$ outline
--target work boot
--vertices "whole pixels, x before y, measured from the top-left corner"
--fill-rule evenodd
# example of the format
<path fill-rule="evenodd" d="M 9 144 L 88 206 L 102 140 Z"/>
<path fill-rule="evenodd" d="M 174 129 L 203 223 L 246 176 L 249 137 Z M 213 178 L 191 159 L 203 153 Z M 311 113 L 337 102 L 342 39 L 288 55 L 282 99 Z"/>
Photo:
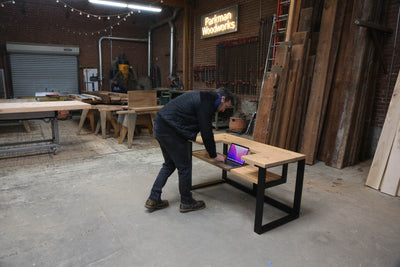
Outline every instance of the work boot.
<path fill-rule="evenodd" d="M 149 198 L 146 202 L 145 205 L 146 208 L 150 211 L 158 210 L 161 209 L 165 208 L 169 206 L 169 204 L 167 200 L 163 200 L 159 199 L 160 200 L 154 200 Z"/>
<path fill-rule="evenodd" d="M 187 212 L 199 210 L 205 208 L 205 204 L 204 201 L 201 200 L 197 201 L 193 199 L 192 202 L 193 203 L 187 204 L 181 203 L 180 206 L 180 212 L 184 213 Z"/>

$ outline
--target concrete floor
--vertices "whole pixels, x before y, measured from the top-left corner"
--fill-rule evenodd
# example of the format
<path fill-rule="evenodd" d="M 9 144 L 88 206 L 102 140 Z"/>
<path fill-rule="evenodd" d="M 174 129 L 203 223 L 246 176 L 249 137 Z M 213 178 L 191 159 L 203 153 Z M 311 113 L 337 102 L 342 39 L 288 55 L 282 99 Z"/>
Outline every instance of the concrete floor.
<path fill-rule="evenodd" d="M 194 197 L 205 201 L 207 206 L 205 210 L 184 214 L 180 214 L 177 174 L 171 176 L 164 190 L 163 198 L 169 200 L 170 208 L 150 213 L 145 210 L 144 204 L 163 160 L 161 153 L 154 139 L 146 131 L 135 139 L 131 151 L 111 137 L 104 140 L 88 132 L 76 137 L 77 121 L 60 121 L 61 144 L 59 155 L 37 152 L 27 156 L 13 155 L 3 156 L 0 161 L 0 266 L 343 266 L 400 266 L 400 199 L 383 194 L 364 185 L 368 173 L 370 161 L 341 170 L 328 167 L 321 163 L 306 167 L 301 213 L 301 218 L 261 235 L 253 232 L 255 202 L 254 198 L 228 185 L 220 185 L 194 191 Z M 197 159 L 193 159 L 193 184 L 221 177 L 220 170 Z M 289 203 L 293 196 L 295 165 L 289 167 L 289 183 L 267 190 L 266 193 Z M 264 222 L 282 214 L 278 211 L 266 205 L 264 209 Z M 30 127 L 43 134 L 45 127 L 39 123 Z M 11 135 L 0 128 L 0 139 Z"/>

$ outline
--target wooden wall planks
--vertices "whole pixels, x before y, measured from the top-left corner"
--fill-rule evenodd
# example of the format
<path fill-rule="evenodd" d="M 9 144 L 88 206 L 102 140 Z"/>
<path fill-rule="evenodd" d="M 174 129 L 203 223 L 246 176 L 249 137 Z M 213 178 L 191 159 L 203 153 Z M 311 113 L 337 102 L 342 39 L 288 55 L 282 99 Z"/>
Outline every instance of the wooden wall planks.
<path fill-rule="evenodd" d="M 365 141 L 368 137 L 378 68 L 375 48 L 366 28 L 362 28 L 354 24 L 355 17 L 367 20 L 380 21 L 382 13 L 382 5 L 381 1 L 365 0 L 327 0 L 318 2 L 320 6 L 308 7 L 301 2 L 302 9 L 295 8 L 294 29 L 305 31 L 291 33 L 291 42 L 286 42 L 279 46 L 272 72 L 277 74 L 278 78 L 274 93 L 268 96 L 272 98 L 269 108 L 268 118 L 264 119 L 269 124 L 264 126 L 264 132 L 258 132 L 256 123 L 255 136 L 258 140 L 264 140 L 268 144 L 304 153 L 307 157 L 306 164 L 313 164 L 317 157 L 328 165 L 338 168 L 342 168 L 357 163 L 366 153 Z M 258 122 L 264 113 L 260 112 L 256 115 Z"/>
<path fill-rule="evenodd" d="M 334 66 L 335 66 L 338 44 L 340 40 L 337 35 L 342 33 L 335 32 L 335 25 L 338 23 L 344 23 L 336 21 L 336 17 L 341 17 L 336 14 L 343 10 L 337 0 L 326 0 L 324 3 L 324 9 L 322 14 L 321 25 L 318 44 L 314 71 L 306 117 L 304 129 L 304 133 L 301 145 L 301 152 L 306 154 L 306 164 L 313 164 L 315 161 L 319 142 L 328 99 L 330 91 L 332 75 Z"/>

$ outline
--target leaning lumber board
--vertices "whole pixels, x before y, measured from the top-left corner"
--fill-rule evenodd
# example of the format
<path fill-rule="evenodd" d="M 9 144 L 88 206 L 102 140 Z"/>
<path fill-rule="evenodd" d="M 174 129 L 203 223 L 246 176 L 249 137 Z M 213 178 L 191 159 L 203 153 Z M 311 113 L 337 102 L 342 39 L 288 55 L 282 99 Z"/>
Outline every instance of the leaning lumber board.
<path fill-rule="evenodd" d="M 309 32 L 297 32 L 292 34 L 292 40 L 293 44 L 291 58 L 299 61 L 299 65 L 296 74 L 295 88 L 294 93 L 294 97 L 290 108 L 291 110 L 287 136 L 286 137 L 286 143 L 285 148 L 291 150 L 296 150 L 299 138 L 300 118 L 299 120 L 297 116 L 303 102 L 302 100 L 302 96 L 304 93 L 302 84 L 303 78 L 306 79 L 306 77 L 303 77 L 305 67 L 307 66 L 307 61 L 309 42 Z"/>
<path fill-rule="evenodd" d="M 386 168 L 389 155 L 391 147 L 392 147 L 396 132 L 397 123 L 400 119 L 400 71 L 394 88 L 392 97 L 385 120 L 381 134 L 373 160 L 366 183 L 366 185 L 376 189 L 380 189 L 381 182 Z"/>
<path fill-rule="evenodd" d="M 395 196 L 398 190 L 400 181 L 400 125 L 400 121 L 396 124 L 398 124 L 395 138 L 392 146 L 387 165 L 383 179 L 381 187 L 381 192 Z"/>
<path fill-rule="evenodd" d="M 309 102 L 307 109 L 304 129 L 303 142 L 301 145 L 301 152 L 306 155 L 306 164 L 313 164 L 315 161 L 316 155 L 318 151 L 318 146 L 320 138 L 323 122 L 325 115 L 331 84 L 337 53 L 337 49 L 340 39 L 336 37 L 342 33 L 338 32 L 335 32 L 335 27 L 337 15 L 337 10 L 342 11 L 338 0 L 326 0 L 324 3 L 324 9 L 322 14 L 321 25 L 317 50 L 316 59 L 313 77 L 310 93 Z M 342 23 L 340 19 L 338 23 Z"/>
<path fill-rule="evenodd" d="M 281 130 L 282 118 L 282 114 L 284 110 L 284 105 L 287 89 L 287 82 L 289 74 L 289 66 L 291 54 L 291 42 L 281 43 L 277 48 L 274 65 L 271 69 L 280 68 L 279 83 L 277 87 L 276 94 L 276 106 L 273 114 L 271 132 L 266 141 L 267 144 L 278 146 L 278 143 Z"/>
<path fill-rule="evenodd" d="M 285 96 L 282 103 L 284 108 L 282 110 L 280 121 L 280 130 L 279 135 L 277 139 L 278 147 L 286 148 L 287 140 L 287 136 L 289 132 L 289 124 L 291 119 L 292 111 L 294 109 L 295 99 L 296 83 L 297 79 L 296 79 L 299 68 L 299 59 L 291 59 L 288 76 L 288 79 L 286 89 Z"/>
<path fill-rule="evenodd" d="M 260 98 L 259 103 L 256 120 L 254 133 L 253 140 L 259 142 L 264 143 L 266 142 L 266 138 L 270 123 L 270 116 L 271 110 L 273 106 L 274 97 L 278 80 L 278 74 L 271 72 L 265 74 L 264 79 L 265 81 L 261 90 Z"/>
<path fill-rule="evenodd" d="M 336 164 L 336 160 L 335 156 L 338 150 L 337 145 L 343 138 L 343 136 L 338 129 L 342 126 L 344 118 L 342 116 L 344 108 L 346 104 L 346 90 L 345 85 L 350 81 L 344 80 L 344 77 L 348 78 L 347 72 L 348 64 L 352 60 L 354 47 L 350 42 L 355 27 L 350 27 L 352 24 L 353 5 L 351 0 L 346 8 L 344 16 L 344 24 L 349 26 L 343 26 L 341 39 L 340 42 L 340 49 L 337 56 L 336 66 L 331 92 L 326 113 L 326 120 L 330 122 L 326 124 L 325 123 L 321 137 L 318 154 L 318 160 L 325 162 L 329 166 Z"/>
<path fill-rule="evenodd" d="M 375 86 L 375 78 L 372 77 L 377 74 L 370 73 L 368 79 L 365 78 L 366 73 L 373 70 L 377 71 L 376 66 L 371 63 L 375 58 L 376 49 L 372 47 L 373 43 L 367 31 L 354 24 L 353 28 L 356 27 L 348 43 L 354 47 L 352 54 L 349 54 L 349 60 L 351 57 L 351 63 L 347 65 L 348 68 L 344 75 L 343 81 L 346 81 L 346 98 L 348 101 L 343 113 L 345 118 L 343 126 L 339 131 L 343 134 L 344 138 L 338 145 L 338 151 L 336 154 L 336 167 L 341 168 L 353 164 L 358 159 L 360 145 L 356 143 L 363 138 L 361 130 L 362 125 L 365 121 L 366 116 L 366 111 L 373 107 L 366 107 L 369 95 L 374 94 Z M 382 1 L 365 0 L 367 1 L 355 1 L 353 8 L 353 17 L 359 18 L 363 20 L 380 20 L 382 12 Z"/>

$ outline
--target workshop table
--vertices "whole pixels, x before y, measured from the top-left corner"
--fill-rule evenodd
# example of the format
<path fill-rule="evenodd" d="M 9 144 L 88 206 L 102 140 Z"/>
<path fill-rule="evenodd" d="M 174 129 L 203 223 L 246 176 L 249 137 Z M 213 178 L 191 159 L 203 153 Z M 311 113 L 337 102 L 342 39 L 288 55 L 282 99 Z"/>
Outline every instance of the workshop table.
<path fill-rule="evenodd" d="M 111 117 L 111 112 L 116 112 L 118 115 L 118 122 L 122 123 L 122 128 L 120 132 L 119 144 L 122 144 L 128 133 L 127 145 L 129 149 L 132 147 L 134 132 L 137 124 L 146 124 L 152 127 L 153 125 L 153 121 L 155 114 L 164 106 L 160 105 L 141 107 L 129 107 L 125 105 L 91 105 L 89 110 L 83 111 L 80 120 L 77 133 L 79 134 L 84 124 L 85 120 L 89 117 L 91 120 L 91 124 L 94 125 L 93 118 L 89 116 L 91 111 L 98 110 L 100 114 L 100 120 L 97 124 L 95 132 L 96 135 L 101 127 L 102 138 L 106 138 L 106 121 L 110 120 L 113 125 L 114 129 L 119 128 L 114 125 L 114 122 Z M 150 128 L 150 133 L 152 130 Z"/>
<path fill-rule="evenodd" d="M 192 151 L 192 155 L 222 169 L 222 179 L 193 186 L 192 189 L 198 189 L 222 183 L 227 183 L 239 189 L 256 197 L 254 231 L 259 234 L 263 233 L 293 220 L 299 217 L 304 176 L 305 160 L 305 155 L 240 137 L 234 135 L 222 133 L 214 136 L 216 143 L 223 143 L 223 154 L 226 155 L 228 151 L 228 146 L 232 143 L 238 144 L 250 148 L 249 154 L 240 158 L 245 161 L 245 165 L 241 167 L 230 169 L 224 168 L 222 163 L 209 158 L 207 150 Z M 288 164 L 297 162 L 297 169 L 295 185 L 293 205 L 290 206 L 265 195 L 265 189 L 271 187 L 286 183 L 287 179 Z M 287 213 L 287 215 L 263 225 L 262 223 L 264 202 L 273 206 L 278 209 Z M 227 171 L 252 183 L 254 188 L 249 188 L 227 177 Z M 281 175 L 267 171 L 267 168 L 282 166 L 282 171 Z M 197 143 L 203 144 L 200 135 L 196 140 Z"/>
<path fill-rule="evenodd" d="M 59 141 L 59 137 L 57 115 L 57 111 L 66 110 L 84 110 L 90 108 L 90 105 L 79 101 L 57 101 L 35 102 L 27 102 L 22 100 L 11 103 L 0 101 L 0 120 L 4 121 L 42 119 L 47 119 L 51 121 L 52 137 L 51 139 L 43 139 L 24 142 L 4 143 L 0 145 L 1 147 L 22 145 L 27 144 L 47 143 L 47 144 L 27 146 L 25 147 L 17 147 L 0 150 L 0 153 L 11 152 L 49 148 L 55 154 L 56 154 Z"/>

